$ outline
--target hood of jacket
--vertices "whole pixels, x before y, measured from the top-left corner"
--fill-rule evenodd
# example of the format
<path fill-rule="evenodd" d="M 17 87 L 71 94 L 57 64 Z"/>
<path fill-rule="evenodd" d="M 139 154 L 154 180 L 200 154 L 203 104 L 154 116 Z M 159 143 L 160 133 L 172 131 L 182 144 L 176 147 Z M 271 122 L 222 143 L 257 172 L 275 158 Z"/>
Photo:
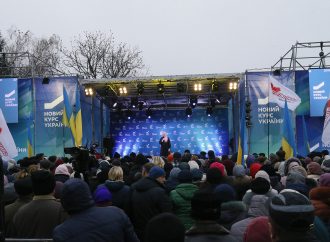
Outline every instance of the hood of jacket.
<path fill-rule="evenodd" d="M 175 189 L 175 190 L 183 199 L 187 200 L 191 200 L 193 196 L 195 191 L 199 189 L 198 188 L 196 185 L 187 183 L 181 183 L 183 184 L 179 184 Z"/>
<path fill-rule="evenodd" d="M 251 202 L 248 211 L 248 216 L 251 217 L 268 216 L 268 199 L 270 198 L 264 195 L 255 195 L 251 198 Z"/>
<path fill-rule="evenodd" d="M 149 190 L 153 188 L 159 187 L 164 189 L 164 186 L 156 180 L 152 178 L 148 177 L 144 177 L 146 178 L 143 178 L 139 181 L 137 182 L 135 186 L 135 190 L 140 191 L 138 192 L 143 192 Z"/>
<path fill-rule="evenodd" d="M 123 181 L 114 181 L 108 180 L 105 182 L 105 186 L 112 192 L 116 192 L 122 189 L 124 186 L 125 185 Z"/>

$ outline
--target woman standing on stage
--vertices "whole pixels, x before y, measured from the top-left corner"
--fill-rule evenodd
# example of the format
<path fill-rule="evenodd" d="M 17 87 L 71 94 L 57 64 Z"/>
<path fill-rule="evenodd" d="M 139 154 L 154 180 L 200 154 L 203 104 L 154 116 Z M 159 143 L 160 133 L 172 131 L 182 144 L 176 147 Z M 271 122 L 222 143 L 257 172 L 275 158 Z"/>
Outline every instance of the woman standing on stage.
<path fill-rule="evenodd" d="M 159 143 L 161 146 L 160 152 L 160 156 L 162 156 L 167 157 L 168 155 L 170 150 L 171 144 L 169 137 L 168 137 L 166 132 L 162 131 L 161 134 L 162 138 L 161 136 Z"/>

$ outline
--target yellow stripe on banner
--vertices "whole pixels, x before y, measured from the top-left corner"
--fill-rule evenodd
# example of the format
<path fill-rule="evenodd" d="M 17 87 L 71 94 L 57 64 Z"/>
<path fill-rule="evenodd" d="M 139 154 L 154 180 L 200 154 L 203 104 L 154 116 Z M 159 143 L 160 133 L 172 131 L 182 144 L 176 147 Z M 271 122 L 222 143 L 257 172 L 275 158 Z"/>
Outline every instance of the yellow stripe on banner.
<path fill-rule="evenodd" d="M 282 138 L 282 148 L 285 152 L 285 159 L 287 159 L 291 157 L 293 157 L 293 149 L 286 139 L 284 138 Z"/>
<path fill-rule="evenodd" d="M 81 146 L 82 144 L 82 135 L 83 137 L 82 130 L 82 117 L 81 110 L 79 110 L 77 114 L 75 119 L 76 133 L 76 138 L 75 140 L 76 146 Z"/>
<path fill-rule="evenodd" d="M 27 144 L 28 152 L 28 157 L 32 157 L 33 155 L 33 151 L 32 146 L 28 140 Z"/>
<path fill-rule="evenodd" d="M 69 127 L 69 124 L 66 111 L 66 110 L 64 105 L 63 112 L 62 122 L 65 127 Z"/>
<path fill-rule="evenodd" d="M 238 165 L 242 165 L 242 155 L 243 151 L 242 150 L 241 139 L 239 136 L 238 149 L 237 160 L 236 164 Z"/>

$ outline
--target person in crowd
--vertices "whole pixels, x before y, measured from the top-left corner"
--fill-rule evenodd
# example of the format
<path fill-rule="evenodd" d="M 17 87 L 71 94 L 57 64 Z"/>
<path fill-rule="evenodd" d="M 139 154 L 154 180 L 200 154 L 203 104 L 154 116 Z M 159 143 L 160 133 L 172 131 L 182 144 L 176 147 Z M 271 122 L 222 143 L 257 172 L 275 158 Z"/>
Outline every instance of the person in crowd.
<path fill-rule="evenodd" d="M 139 241 L 134 231 L 132 224 L 126 214 L 120 209 L 114 206 L 96 207 L 90 191 L 88 185 L 81 179 L 74 178 L 69 180 L 64 184 L 61 202 L 65 210 L 71 217 L 55 228 L 53 232 L 53 238 L 54 242 L 67 241 L 73 242 L 90 241 L 105 241 L 128 242 L 137 242 Z"/>
<path fill-rule="evenodd" d="M 32 185 L 31 176 L 30 178 L 29 176 L 24 178 L 16 180 L 14 183 L 15 192 L 18 194 L 18 199 L 13 203 L 6 206 L 5 207 L 5 224 L 6 228 L 9 228 L 10 223 L 12 223 L 13 218 L 16 213 L 19 209 L 20 208 L 31 201 L 33 196 Z"/>
<path fill-rule="evenodd" d="M 244 237 L 244 234 L 248 225 L 251 221 L 254 218 L 262 216 L 268 216 L 268 212 L 267 201 L 270 198 L 264 195 L 254 195 L 251 200 L 247 215 L 247 218 L 244 219 L 233 224 L 230 231 L 230 234 L 234 236 L 238 242 L 242 242 Z"/>
<path fill-rule="evenodd" d="M 236 240 L 230 235 L 228 230 L 223 226 L 217 223 L 217 219 L 221 216 L 220 201 L 214 193 L 209 191 L 196 191 L 191 201 L 191 213 L 192 217 L 195 221 L 194 225 L 186 232 L 185 242 L 207 242 L 211 241 L 226 242 L 231 242 Z"/>
<path fill-rule="evenodd" d="M 206 191 L 213 192 L 216 186 L 220 184 L 225 183 L 225 180 L 220 169 L 214 167 L 207 170 L 206 177 L 206 181 L 201 184 L 200 186 L 200 190 Z"/>
<path fill-rule="evenodd" d="M 320 177 L 323 173 L 322 169 L 321 168 L 320 164 L 319 164 L 315 162 L 310 162 L 307 166 L 307 177 L 310 178 L 314 179 L 317 183 Z"/>
<path fill-rule="evenodd" d="M 166 132 L 162 131 L 161 133 L 161 137 L 159 141 L 160 147 L 160 156 L 167 157 L 169 154 L 171 146 L 171 142 Z"/>
<path fill-rule="evenodd" d="M 229 176 L 232 176 L 233 174 L 233 169 L 235 165 L 235 163 L 230 159 L 229 158 L 227 155 L 222 155 L 222 158 L 221 163 L 224 165 L 227 172 L 228 177 Z"/>
<path fill-rule="evenodd" d="M 170 192 L 175 189 L 178 184 L 179 184 L 178 175 L 181 171 L 181 169 L 177 167 L 174 167 L 171 171 L 168 178 L 165 182 L 164 184 L 167 192 Z"/>
<path fill-rule="evenodd" d="M 131 168 L 128 176 L 127 181 L 125 181 L 127 185 L 130 185 L 137 181 L 137 180 L 141 178 L 141 174 L 142 174 L 143 167 L 148 161 L 146 157 L 143 154 L 139 153 L 136 157 L 135 162 Z M 139 172 L 140 176 L 136 177 L 137 172 L 138 174 Z"/>
<path fill-rule="evenodd" d="M 272 197 L 278 194 L 278 192 L 270 186 L 270 179 L 268 175 L 265 171 L 258 171 L 255 176 L 255 179 L 252 180 L 251 185 L 251 189 L 249 189 L 243 197 L 242 201 L 249 207 L 250 205 L 251 200 L 254 195 L 264 195 L 267 197 Z"/>
<path fill-rule="evenodd" d="M 264 171 L 269 175 L 271 187 L 279 192 L 284 188 L 280 181 L 281 180 L 281 176 L 277 173 L 276 172 L 273 166 L 274 165 L 269 164 L 265 164 L 259 169 Z"/>
<path fill-rule="evenodd" d="M 59 181 L 63 183 L 67 181 L 69 178 L 70 180 L 70 174 L 68 169 L 66 165 L 64 164 L 60 164 L 62 165 L 57 166 L 55 170 L 55 176 L 54 174 L 55 180 L 55 181 Z"/>
<path fill-rule="evenodd" d="M 291 170 L 288 174 L 286 180 L 286 189 L 291 189 L 299 192 L 304 195 L 308 197 L 309 192 L 310 188 L 306 185 L 306 177 L 305 177 L 300 173 L 293 170 Z"/>
<path fill-rule="evenodd" d="M 199 187 L 200 187 L 201 184 L 203 179 L 204 174 L 202 170 L 200 169 L 192 169 L 191 171 L 193 183 L 194 184 Z"/>
<path fill-rule="evenodd" d="M 164 185 L 165 177 L 165 171 L 161 168 L 157 166 L 153 166 L 150 171 L 148 177 L 143 178 L 137 182 L 131 187 L 132 191 L 131 199 L 132 217 L 132 221 L 134 225 L 137 234 L 140 240 L 143 240 L 144 236 L 145 227 L 148 221 L 154 216 L 161 213 L 166 212 L 171 212 L 172 208 L 171 201 L 166 193 Z"/>
<path fill-rule="evenodd" d="M 230 230 L 231 226 L 238 221 L 243 220 L 246 216 L 246 208 L 245 204 L 241 201 L 237 201 L 236 198 L 236 193 L 233 187 L 227 184 L 221 184 L 216 187 L 214 191 L 215 195 L 219 198 L 221 205 L 221 216 L 218 220 L 218 223 L 223 225 L 226 229 Z"/>
<path fill-rule="evenodd" d="M 325 173 L 330 173 L 330 159 L 326 159 L 328 160 L 324 160 L 322 163 L 321 168 Z"/>
<path fill-rule="evenodd" d="M 152 156 L 152 163 L 153 163 L 157 166 L 162 167 L 160 168 L 164 168 L 165 163 L 162 157 L 158 156 Z"/>
<path fill-rule="evenodd" d="M 269 206 L 269 215 L 272 231 L 272 241 L 278 242 L 279 241 L 284 241 L 291 242 L 302 241 L 307 242 L 318 241 L 314 234 L 313 230 L 314 212 L 314 208 L 309 199 L 305 196 L 299 193 L 299 192 L 283 190 L 281 193 L 272 198 L 271 198 Z"/>
<path fill-rule="evenodd" d="M 250 186 L 252 180 L 251 177 L 247 176 L 245 172 L 246 171 L 244 167 L 241 165 L 235 165 L 233 169 L 233 177 L 234 175 L 233 183 L 233 187 L 235 190 L 237 195 L 237 199 L 241 201 L 243 197 L 247 190 L 249 190 Z"/>
<path fill-rule="evenodd" d="M 301 161 L 298 159 L 294 157 L 292 157 L 288 159 L 284 164 L 283 175 L 281 173 L 282 179 L 281 177 L 281 182 L 283 186 L 286 186 L 286 179 L 289 172 L 290 171 L 293 169 L 294 169 L 299 166 L 301 166 Z"/>
<path fill-rule="evenodd" d="M 122 209 L 128 214 L 129 210 L 130 187 L 126 185 L 125 184 L 123 180 L 123 171 L 121 167 L 120 167 L 115 166 L 110 169 L 108 176 L 109 179 L 106 181 L 104 185 L 108 188 L 112 195 L 112 205 L 118 207 Z"/>
<path fill-rule="evenodd" d="M 93 198 L 97 207 L 104 207 L 111 206 L 112 204 L 112 195 L 108 188 L 104 185 L 102 184 L 97 187 L 93 194 Z"/>
<path fill-rule="evenodd" d="M 271 227 L 269 223 L 269 220 L 267 216 L 261 216 L 259 217 L 253 218 L 249 223 L 245 231 L 243 241 L 246 242 L 268 242 L 272 241 L 271 234 Z"/>
<path fill-rule="evenodd" d="M 145 237 L 145 242 L 184 242 L 185 234 L 185 228 L 183 224 L 180 219 L 176 216 L 170 213 L 162 213 L 154 217 L 147 223 Z"/>
<path fill-rule="evenodd" d="M 173 157 L 173 167 L 178 167 L 181 162 L 181 159 L 182 157 L 180 152 L 174 152 Z"/>
<path fill-rule="evenodd" d="M 263 165 L 258 162 L 255 162 L 251 164 L 249 169 L 250 171 L 250 175 L 254 180 L 256 173 L 257 175 L 257 173 L 261 168 L 262 166 Z"/>
<path fill-rule="evenodd" d="M 14 216 L 11 230 L 12 232 L 12 236 L 16 238 L 51 238 L 53 229 L 67 218 L 67 215 L 64 211 L 59 201 L 57 201 L 53 195 L 55 184 L 55 178 L 49 171 L 39 170 L 32 173 L 31 175 L 33 194 L 34 192 L 33 200 L 19 209 Z"/>
<path fill-rule="evenodd" d="M 193 196 L 193 195 L 198 189 L 197 185 L 192 184 L 192 175 L 190 171 L 188 170 L 183 170 L 179 172 L 178 177 L 179 185 L 177 185 L 175 189 L 171 191 L 170 196 L 173 206 L 173 211 L 175 215 L 177 215 L 184 225 L 186 229 L 188 229 L 192 226 L 193 222 L 192 218 L 191 217 L 191 200 Z"/>

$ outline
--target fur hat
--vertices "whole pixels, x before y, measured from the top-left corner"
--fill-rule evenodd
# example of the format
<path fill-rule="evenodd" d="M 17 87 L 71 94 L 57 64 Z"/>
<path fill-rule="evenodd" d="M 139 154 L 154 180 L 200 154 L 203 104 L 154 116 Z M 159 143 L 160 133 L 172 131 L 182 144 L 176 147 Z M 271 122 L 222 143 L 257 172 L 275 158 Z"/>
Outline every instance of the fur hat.
<path fill-rule="evenodd" d="M 147 175 L 151 178 L 156 179 L 160 177 L 165 176 L 165 172 L 163 168 L 156 166 L 155 166 L 151 168 L 149 174 Z"/>
<path fill-rule="evenodd" d="M 309 199 L 305 196 L 299 193 L 285 191 L 287 192 L 282 192 L 271 199 L 269 210 L 271 219 L 279 226 L 285 230 L 290 231 L 305 231 L 309 230 L 314 220 L 314 208 Z"/>

